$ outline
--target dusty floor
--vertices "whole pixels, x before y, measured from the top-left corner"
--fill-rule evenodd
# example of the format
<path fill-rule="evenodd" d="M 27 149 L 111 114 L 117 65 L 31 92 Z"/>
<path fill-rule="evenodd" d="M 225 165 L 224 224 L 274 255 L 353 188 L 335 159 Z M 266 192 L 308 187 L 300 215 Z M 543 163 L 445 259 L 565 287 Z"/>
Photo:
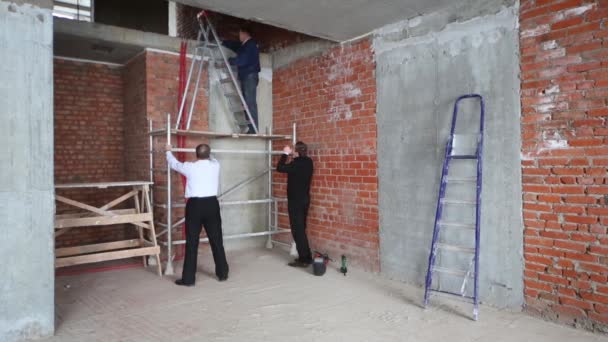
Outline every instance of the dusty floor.
<path fill-rule="evenodd" d="M 481 308 L 480 321 L 474 322 L 463 316 L 470 313 L 468 305 L 454 306 L 451 301 L 441 298 L 436 299 L 431 307 L 425 310 L 420 307 L 422 290 L 360 272 L 351 272 L 345 277 L 332 269 L 323 277 L 316 277 L 300 269 L 286 267 L 287 253 L 277 250 L 252 249 L 230 252 L 231 276 L 227 282 L 221 283 L 210 277 L 211 266 L 207 254 L 201 257 L 203 262 L 195 288 L 184 288 L 173 285 L 173 277 L 158 278 L 152 271 L 141 268 L 62 277 L 57 279 L 57 336 L 47 341 L 248 341 L 448 341 L 453 342 L 466 341 L 569 342 L 608 341 L 606 337 L 545 322 L 520 313 L 505 312 L 486 307 Z"/>

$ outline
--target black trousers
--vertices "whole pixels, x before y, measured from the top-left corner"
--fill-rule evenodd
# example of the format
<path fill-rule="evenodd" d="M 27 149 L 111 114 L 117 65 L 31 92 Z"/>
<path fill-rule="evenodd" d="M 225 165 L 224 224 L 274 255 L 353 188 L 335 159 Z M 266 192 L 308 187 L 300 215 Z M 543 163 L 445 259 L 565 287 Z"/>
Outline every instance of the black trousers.
<path fill-rule="evenodd" d="M 192 198 L 188 199 L 186 207 L 186 250 L 183 268 L 182 279 L 184 283 L 190 284 L 195 282 L 195 276 L 197 268 L 197 260 L 200 234 L 203 226 L 205 228 L 212 252 L 215 264 L 215 272 L 217 276 L 221 278 L 227 276 L 229 270 L 224 249 L 221 222 L 220 206 L 216 197 Z"/>
<path fill-rule="evenodd" d="M 308 240 L 306 233 L 307 219 L 310 201 L 307 197 L 306 199 L 288 199 L 288 210 L 292 235 L 295 242 L 299 257 L 298 260 L 305 262 L 312 262 L 312 256 Z"/>

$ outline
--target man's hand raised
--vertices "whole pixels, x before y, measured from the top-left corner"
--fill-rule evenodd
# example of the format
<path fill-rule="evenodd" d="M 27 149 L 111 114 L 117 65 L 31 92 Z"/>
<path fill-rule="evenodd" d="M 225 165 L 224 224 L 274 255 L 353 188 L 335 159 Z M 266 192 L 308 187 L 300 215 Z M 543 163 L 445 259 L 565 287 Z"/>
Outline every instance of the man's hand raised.
<path fill-rule="evenodd" d="M 293 151 L 292 150 L 290 146 L 285 146 L 283 149 L 283 153 L 287 155 L 291 155 Z"/>

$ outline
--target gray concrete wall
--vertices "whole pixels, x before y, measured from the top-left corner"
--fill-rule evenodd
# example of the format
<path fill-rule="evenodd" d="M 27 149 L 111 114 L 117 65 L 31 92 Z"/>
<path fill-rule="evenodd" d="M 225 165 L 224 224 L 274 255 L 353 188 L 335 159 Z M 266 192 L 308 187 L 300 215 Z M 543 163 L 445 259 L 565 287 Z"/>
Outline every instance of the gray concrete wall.
<path fill-rule="evenodd" d="M 268 169 L 268 161 L 266 155 L 256 154 L 214 154 L 215 158 L 219 160 L 222 168 L 221 179 L 221 193 L 237 184 Z M 263 231 L 268 229 L 267 210 L 268 204 L 248 204 L 244 205 L 222 206 L 222 215 L 224 235 L 228 235 Z M 210 73 L 209 116 L 209 125 L 212 131 L 223 132 L 234 132 L 234 127 L 231 118 L 233 114 L 229 112 L 227 103 L 220 89 L 219 76 L 213 69 Z M 272 69 L 270 55 L 260 54 L 262 70 L 259 76 L 258 95 L 259 130 L 262 134 L 272 125 Z M 252 199 L 266 199 L 268 190 L 268 174 L 222 199 L 226 201 L 236 201 Z M 240 139 L 216 139 L 211 141 L 212 153 L 213 149 L 264 150 L 268 147 L 265 139 L 242 138 Z"/>
<path fill-rule="evenodd" d="M 50 335 L 54 329 L 54 268 L 53 237 L 54 196 L 53 181 L 53 90 L 52 61 L 52 19 L 49 1 L 36 3 L 39 7 L 28 4 L 0 1 L 0 68 L 3 82 L 0 83 L 0 111 L 2 122 L 0 126 L 0 166 L 0 261 L 0 341 L 11 341 Z"/>
<path fill-rule="evenodd" d="M 480 294 L 482 301 L 500 307 L 521 307 L 523 300 L 523 230 L 521 204 L 519 65 L 518 46 L 518 7 L 514 1 L 470 1 L 458 8 L 416 18 L 385 27 L 374 33 L 374 47 L 377 61 L 379 181 L 381 268 L 385 276 L 420 285 L 424 283 L 433 228 L 444 149 L 448 136 L 454 102 L 459 95 L 478 92 L 486 99 L 486 111 L 481 230 Z M 462 112 L 467 118 L 459 129 L 472 132 L 477 130 L 476 116 L 479 110 L 478 105 L 465 105 Z M 471 256 L 443 256 L 443 262 L 450 262 L 449 266 L 466 268 Z M 474 244 L 472 232 L 447 233 L 443 236 L 464 243 Z M 453 290 L 454 280 L 439 277 L 440 287 Z M 467 197 L 466 189 L 454 189 L 456 197 Z M 447 215 L 462 215 L 465 210 L 457 210 Z"/>

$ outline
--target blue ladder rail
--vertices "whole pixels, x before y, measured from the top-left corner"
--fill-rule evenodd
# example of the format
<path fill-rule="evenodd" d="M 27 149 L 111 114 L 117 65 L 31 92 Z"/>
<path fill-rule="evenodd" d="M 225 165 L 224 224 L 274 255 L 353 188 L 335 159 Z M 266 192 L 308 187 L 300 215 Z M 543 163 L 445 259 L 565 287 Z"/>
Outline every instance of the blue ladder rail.
<path fill-rule="evenodd" d="M 469 94 L 458 97 L 454 105 L 450 136 L 446 145 L 440 188 L 437 203 L 433 234 L 425 285 L 424 305 L 427 306 L 431 292 L 436 292 L 453 295 L 473 300 L 474 307 L 473 312 L 473 319 L 478 320 L 479 304 L 479 260 L 480 238 L 480 221 L 482 181 L 483 138 L 484 128 L 485 104 L 482 96 L 477 94 Z M 442 226 L 467 226 L 469 225 L 456 222 L 448 223 L 441 220 L 442 218 L 446 188 L 449 181 L 448 175 L 451 160 L 465 159 L 476 160 L 476 189 L 475 210 L 475 244 L 473 261 L 474 267 L 474 284 L 473 297 L 465 296 L 464 290 L 469 273 L 465 273 L 461 293 L 448 292 L 432 288 L 433 272 L 439 272 L 446 270 L 443 268 L 436 268 L 435 265 L 437 251 L 440 246 L 445 244 L 438 243 L 439 233 Z M 480 116 L 479 133 L 475 155 L 452 155 L 453 151 L 456 125 L 458 114 L 459 103 L 466 99 L 479 99 L 480 103 Z"/>

